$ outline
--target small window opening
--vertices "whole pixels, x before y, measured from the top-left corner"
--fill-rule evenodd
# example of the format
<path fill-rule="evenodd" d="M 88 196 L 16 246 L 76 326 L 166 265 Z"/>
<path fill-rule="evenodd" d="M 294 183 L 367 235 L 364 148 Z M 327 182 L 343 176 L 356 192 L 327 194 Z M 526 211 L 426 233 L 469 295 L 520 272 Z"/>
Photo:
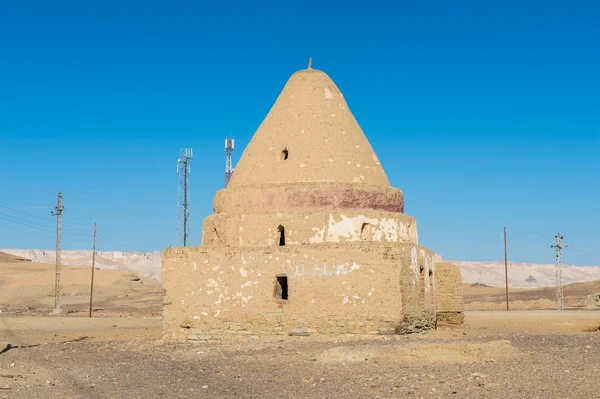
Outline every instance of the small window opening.
<path fill-rule="evenodd" d="M 285 246 L 285 230 L 283 226 L 281 225 L 279 225 L 277 229 L 279 234 L 279 246 Z"/>
<path fill-rule="evenodd" d="M 420 294 L 421 304 L 423 305 L 425 302 L 425 282 L 424 267 L 422 266 L 420 266 L 420 289 L 421 287 Z"/>
<path fill-rule="evenodd" d="M 433 270 L 430 269 L 429 272 L 429 277 L 431 278 L 433 275 Z"/>
<path fill-rule="evenodd" d="M 361 229 L 360 237 L 362 241 L 370 241 L 371 239 L 371 231 L 370 227 L 368 223 L 363 223 Z"/>
<path fill-rule="evenodd" d="M 286 300 L 288 299 L 288 289 L 287 276 L 276 276 L 275 289 L 274 295 L 275 299 Z"/>
<path fill-rule="evenodd" d="M 280 159 L 283 160 L 287 160 L 288 158 L 288 154 L 289 156 L 287 148 L 284 148 L 281 153 L 280 155 Z"/>

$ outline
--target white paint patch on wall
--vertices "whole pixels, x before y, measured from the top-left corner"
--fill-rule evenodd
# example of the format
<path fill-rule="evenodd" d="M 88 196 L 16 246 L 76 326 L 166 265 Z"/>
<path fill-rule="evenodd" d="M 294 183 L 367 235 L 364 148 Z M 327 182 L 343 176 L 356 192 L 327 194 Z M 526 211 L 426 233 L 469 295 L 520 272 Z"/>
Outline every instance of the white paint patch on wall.
<path fill-rule="evenodd" d="M 398 237 L 399 227 L 397 221 L 394 219 L 389 219 L 383 218 L 379 223 L 379 227 L 380 227 L 379 231 L 384 235 L 385 241 L 394 242 L 398 242 Z"/>
<path fill-rule="evenodd" d="M 309 238 L 309 243 L 322 243 L 324 242 L 324 238 L 325 228 L 320 229 L 318 228 L 313 227 L 312 230 L 316 232 L 314 236 L 314 237 Z"/>
<path fill-rule="evenodd" d="M 365 300 L 365 299 L 357 295 L 350 295 L 340 294 L 337 296 L 342 298 L 342 305 L 343 305 L 347 304 L 354 305 L 364 304 Z"/>
<path fill-rule="evenodd" d="M 335 265 L 329 265 L 323 264 L 322 268 L 316 264 L 312 265 L 312 271 L 309 265 L 308 271 L 304 264 L 292 266 L 282 265 L 283 274 L 290 278 L 297 278 L 315 276 L 334 276 L 347 275 L 355 271 L 360 269 L 360 266 L 354 262 L 351 264 L 347 263 Z"/>
<path fill-rule="evenodd" d="M 240 288 L 243 288 L 250 287 L 250 286 L 258 284 L 258 282 L 256 281 L 249 281 L 245 283 L 240 286 Z"/>
<path fill-rule="evenodd" d="M 321 228 L 313 227 L 312 230 L 315 231 L 315 235 L 309 239 L 309 243 L 335 242 L 348 241 L 380 241 L 395 242 L 402 241 L 416 243 L 410 239 L 416 232 L 416 227 L 409 223 L 401 222 L 393 218 L 384 218 L 380 219 L 367 217 L 363 215 L 359 215 L 354 217 L 348 217 L 342 214 L 340 220 L 336 220 L 330 213 L 328 225 Z M 326 237 L 324 237 L 325 231 L 327 231 Z"/>
<path fill-rule="evenodd" d="M 207 283 L 206 286 L 209 287 L 218 287 L 218 283 L 214 280 L 215 279 L 209 278 Z"/>
<path fill-rule="evenodd" d="M 411 264 L 410 266 L 413 271 L 416 281 L 418 281 L 419 277 L 419 269 L 417 261 L 418 261 L 417 252 L 417 248 L 412 246 L 411 251 Z"/>
<path fill-rule="evenodd" d="M 339 242 L 343 239 L 346 241 L 358 241 L 361 239 L 360 235 L 363 224 L 364 223 L 375 225 L 379 224 L 377 219 L 373 218 L 368 218 L 362 215 L 351 218 L 341 214 L 341 220 L 337 221 L 334 219 L 333 215 L 330 215 L 327 232 L 326 242 Z"/>

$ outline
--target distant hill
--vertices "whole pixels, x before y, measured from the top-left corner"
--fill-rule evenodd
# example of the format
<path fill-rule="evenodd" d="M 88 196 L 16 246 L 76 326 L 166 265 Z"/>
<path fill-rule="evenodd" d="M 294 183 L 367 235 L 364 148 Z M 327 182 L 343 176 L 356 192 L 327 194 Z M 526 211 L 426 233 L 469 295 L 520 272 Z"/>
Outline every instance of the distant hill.
<path fill-rule="evenodd" d="M 31 260 L 0 251 L 0 262 L 31 262 Z"/>
<path fill-rule="evenodd" d="M 556 268 L 554 264 L 546 264 L 524 263 L 508 262 L 508 268 L 509 286 L 516 288 L 537 288 L 555 286 L 556 276 L 555 278 Z M 473 284 L 478 283 L 496 287 L 503 287 L 505 284 L 505 279 L 504 262 L 450 261 L 457 264 L 461 269 L 463 283 Z M 564 283 L 567 284 L 600 280 L 600 266 L 577 266 L 565 265 L 563 272 Z"/>
<path fill-rule="evenodd" d="M 545 287 L 543 288 L 509 288 L 509 300 L 511 309 L 515 310 L 524 309 L 556 309 L 556 287 Z M 490 287 L 474 284 L 463 284 L 463 291 L 465 306 L 467 310 L 482 310 L 505 309 L 505 289 L 501 287 Z M 564 300 L 566 308 L 573 309 L 586 309 L 591 310 L 600 308 L 600 280 L 584 282 L 564 285 Z"/>
<path fill-rule="evenodd" d="M 47 263 L 30 262 L 22 257 L 0 252 L 0 313 L 3 317 L 7 315 L 33 316 L 46 315 L 54 308 L 55 292 L 55 262 Z M 159 281 L 122 270 L 96 270 L 94 278 L 94 311 L 99 315 L 116 316 L 156 316 L 161 314 L 162 294 L 161 285 Z M 64 265 L 61 274 L 61 307 L 65 312 L 87 315 L 90 297 L 91 269 L 90 265 Z"/>
<path fill-rule="evenodd" d="M 96 267 L 100 269 L 108 269 L 134 273 L 160 281 L 161 279 L 161 254 L 158 252 L 131 252 L 109 251 L 100 251 L 96 253 Z M 30 259 L 32 262 L 39 263 L 51 264 L 55 263 L 56 255 L 55 250 L 31 249 L 24 250 L 20 249 L 2 249 L 1 251 L 14 256 Z M 63 250 L 61 253 L 61 260 L 64 265 L 77 266 L 84 266 L 91 265 L 92 255 L 92 251 L 88 250 Z"/>
<path fill-rule="evenodd" d="M 139 274 L 160 281 L 161 277 L 161 252 L 134 252 L 104 251 L 97 253 L 96 264 L 99 269 L 110 269 Z M 537 288 L 555 286 L 555 264 L 518 263 L 509 261 L 509 286 L 515 288 Z M 463 283 L 468 284 L 481 284 L 493 287 L 503 287 L 505 283 L 504 268 L 504 262 L 452 261 L 461 268 Z M 566 284 L 600 280 L 600 266 L 572 266 L 566 265 L 564 268 L 563 277 Z M 29 259 L 33 262 L 51 264 L 55 262 L 55 250 L 31 249 L 27 250 L 15 249 L 0 249 L 7 256 Z M 64 265 L 83 266 L 91 264 L 91 250 L 64 250 L 62 254 L 62 261 Z"/>

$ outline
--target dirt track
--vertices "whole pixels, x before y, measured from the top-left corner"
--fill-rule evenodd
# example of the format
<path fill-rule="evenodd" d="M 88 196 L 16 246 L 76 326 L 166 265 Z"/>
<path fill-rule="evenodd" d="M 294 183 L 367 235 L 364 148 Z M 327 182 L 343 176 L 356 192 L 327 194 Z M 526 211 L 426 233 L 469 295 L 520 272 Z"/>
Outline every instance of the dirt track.
<path fill-rule="evenodd" d="M 0 341 L 14 340 L 13 345 L 52 342 L 44 345 L 11 349 L 0 355 L 0 397 L 17 398 L 113 398 L 207 397 L 282 398 L 382 398 L 401 397 L 448 398 L 577 398 L 598 396 L 597 376 L 600 371 L 600 333 L 577 333 L 590 324 L 600 325 L 600 312 L 468 312 L 466 331 L 438 331 L 426 335 L 361 338 L 349 337 L 309 341 L 301 337 L 286 337 L 284 341 L 267 343 L 234 343 L 211 345 L 165 345 L 160 342 L 160 319 L 108 318 L 91 320 L 77 317 L 46 318 L 2 318 Z M 91 337 L 75 342 L 71 340 L 83 336 Z M 517 332 L 519 327 L 526 327 L 524 332 Z"/>

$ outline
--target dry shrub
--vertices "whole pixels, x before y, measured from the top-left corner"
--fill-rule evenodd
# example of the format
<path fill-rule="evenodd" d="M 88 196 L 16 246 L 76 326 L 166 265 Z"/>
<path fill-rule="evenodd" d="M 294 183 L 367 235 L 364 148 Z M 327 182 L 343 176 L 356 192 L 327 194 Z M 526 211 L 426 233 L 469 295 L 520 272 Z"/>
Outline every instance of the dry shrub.
<path fill-rule="evenodd" d="M 600 332 L 600 321 L 594 324 L 588 325 L 587 325 L 584 327 L 582 331 L 585 332 Z"/>

